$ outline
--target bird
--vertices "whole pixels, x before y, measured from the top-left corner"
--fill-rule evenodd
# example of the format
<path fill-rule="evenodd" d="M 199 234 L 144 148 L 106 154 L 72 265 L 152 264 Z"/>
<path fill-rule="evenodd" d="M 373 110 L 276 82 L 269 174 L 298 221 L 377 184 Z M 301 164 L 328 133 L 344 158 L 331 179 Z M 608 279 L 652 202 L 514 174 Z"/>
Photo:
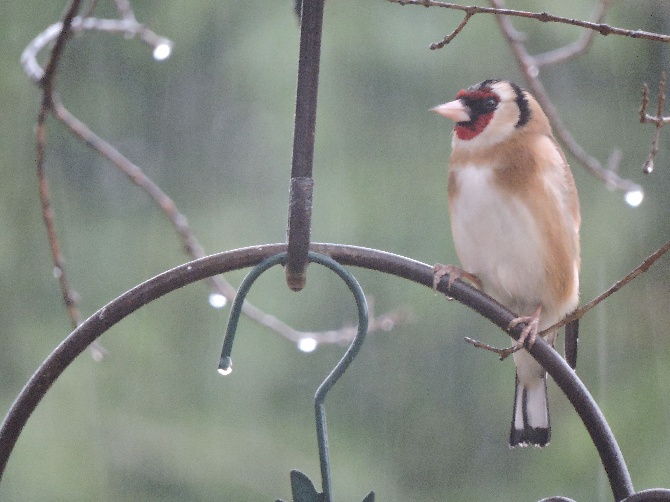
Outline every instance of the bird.
<path fill-rule="evenodd" d="M 461 267 L 436 265 L 435 278 L 448 273 L 451 281 L 464 277 L 485 293 L 519 316 L 510 323 L 510 329 L 522 322 L 526 324 L 517 343 L 519 349 L 525 341 L 531 347 L 539 333 L 565 318 L 578 305 L 580 257 L 579 227 L 581 221 L 579 199 L 573 176 L 565 156 L 553 135 L 550 123 L 538 102 L 528 91 L 507 80 L 489 79 L 460 91 L 454 100 L 435 107 L 433 111 L 454 121 L 449 164 L 447 194 L 452 236 Z M 510 447 L 534 445 L 540 448 L 550 443 L 550 428 L 545 369 L 525 350 L 516 350 L 513 354 L 516 370 L 516 380 L 513 413 L 509 442 Z M 542 336 L 553 346 L 557 333 L 555 329 Z"/>

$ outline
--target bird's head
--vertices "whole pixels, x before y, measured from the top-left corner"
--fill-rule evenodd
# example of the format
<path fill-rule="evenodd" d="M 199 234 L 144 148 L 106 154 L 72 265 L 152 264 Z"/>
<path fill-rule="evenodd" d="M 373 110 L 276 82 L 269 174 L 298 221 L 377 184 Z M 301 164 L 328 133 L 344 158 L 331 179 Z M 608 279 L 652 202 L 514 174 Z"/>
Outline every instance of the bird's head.
<path fill-rule="evenodd" d="M 502 142 L 516 132 L 522 130 L 530 123 L 533 116 L 533 108 L 539 107 L 529 93 L 511 82 L 503 80 L 487 80 L 459 91 L 456 100 L 437 106 L 431 110 L 455 121 L 454 138 L 455 143 L 459 140 L 473 147 L 489 146 Z"/>

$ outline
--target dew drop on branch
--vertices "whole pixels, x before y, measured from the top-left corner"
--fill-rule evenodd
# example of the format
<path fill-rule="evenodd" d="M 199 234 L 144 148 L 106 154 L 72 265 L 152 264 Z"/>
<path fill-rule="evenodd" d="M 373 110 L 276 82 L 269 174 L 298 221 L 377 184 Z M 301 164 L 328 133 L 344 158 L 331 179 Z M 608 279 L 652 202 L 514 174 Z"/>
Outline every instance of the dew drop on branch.
<path fill-rule="evenodd" d="M 210 293 L 208 300 L 210 305 L 215 308 L 219 309 L 224 307 L 227 303 L 227 300 L 225 296 L 219 293 L 212 293 L 211 295 Z"/>
<path fill-rule="evenodd" d="M 172 47 L 170 43 L 164 41 L 155 46 L 153 53 L 153 58 L 158 61 L 162 61 L 166 59 L 170 56 L 172 51 Z"/>
<path fill-rule="evenodd" d="M 642 203 L 644 196 L 643 190 L 636 189 L 635 190 L 631 190 L 625 193 L 624 198 L 627 204 L 628 204 L 632 207 L 638 207 Z"/>
<path fill-rule="evenodd" d="M 303 352 L 308 353 L 313 352 L 317 347 L 318 343 L 314 338 L 308 337 L 304 337 L 298 341 L 297 345 L 299 350 Z"/>
<path fill-rule="evenodd" d="M 220 360 L 218 369 L 218 373 L 224 376 L 230 375 L 232 371 L 232 361 L 230 357 L 228 356 L 223 356 Z"/>

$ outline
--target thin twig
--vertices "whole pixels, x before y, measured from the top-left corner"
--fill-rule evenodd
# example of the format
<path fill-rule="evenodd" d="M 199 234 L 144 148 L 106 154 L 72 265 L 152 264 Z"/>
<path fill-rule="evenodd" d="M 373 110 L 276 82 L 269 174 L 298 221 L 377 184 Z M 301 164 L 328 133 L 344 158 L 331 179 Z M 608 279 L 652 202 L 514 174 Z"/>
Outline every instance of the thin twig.
<path fill-rule="evenodd" d="M 670 250 L 670 241 L 668 241 L 656 251 L 647 258 L 637 267 L 607 290 L 583 306 L 578 309 L 561 321 L 551 326 L 538 334 L 540 335 L 562 327 L 572 321 L 583 317 L 587 312 L 607 298 L 625 286 L 641 274 L 645 272 L 664 254 Z"/>
<path fill-rule="evenodd" d="M 647 118 L 646 110 L 649 100 L 649 91 L 647 83 L 643 83 L 642 90 L 642 97 L 641 106 L 639 111 L 640 117 L 640 122 L 643 123 L 647 122 L 646 116 Z"/>
<path fill-rule="evenodd" d="M 139 36 L 143 42 L 155 49 L 162 45 L 172 46 L 172 42 L 168 39 L 158 35 L 144 25 L 137 22 L 134 18 L 116 19 L 102 19 L 78 16 L 71 19 L 70 28 L 72 32 L 77 32 L 94 30 L 110 33 L 121 33 L 129 37 Z M 47 45 L 55 39 L 62 30 L 62 23 L 58 22 L 50 26 L 32 40 L 24 50 L 21 56 L 21 63 L 29 78 L 35 82 L 40 82 L 44 77 L 49 67 L 49 63 L 44 71 L 37 61 L 37 54 Z"/>
<path fill-rule="evenodd" d="M 657 111 L 656 116 L 652 116 L 646 113 L 646 109 L 649 101 L 649 93 L 647 83 L 643 84 L 642 97 L 642 101 L 640 111 L 640 123 L 655 123 L 655 130 L 650 152 L 643 165 L 643 173 L 650 174 L 654 168 L 654 161 L 659 149 L 660 132 L 662 127 L 670 122 L 670 117 L 664 117 L 663 113 L 666 97 L 665 93 L 666 81 L 666 74 L 663 70 L 659 84 L 657 103 Z"/>
<path fill-rule="evenodd" d="M 533 19 L 543 22 L 549 22 L 567 24 L 595 31 L 603 35 L 617 35 L 668 43 L 670 42 L 670 35 L 650 32 L 639 30 L 633 30 L 615 27 L 609 25 L 604 23 L 585 21 L 554 15 L 544 12 L 532 12 L 502 8 L 502 7 L 491 7 L 467 6 L 452 3 L 430 0 L 387 0 L 401 5 L 417 5 L 427 7 L 439 7 L 467 12 L 474 14 L 493 14 L 502 16 L 519 17 Z"/>
<path fill-rule="evenodd" d="M 585 30 L 579 38 L 574 42 L 565 46 L 540 54 L 534 56 L 535 63 L 537 67 L 561 63 L 573 58 L 584 53 L 589 50 L 595 39 L 595 37 L 598 32 L 594 30 Z M 597 3 L 592 16 L 592 22 L 599 25 L 604 19 L 605 15 L 612 4 L 612 0 L 601 0 Z"/>
<path fill-rule="evenodd" d="M 50 192 L 45 170 L 46 132 L 46 120 L 52 110 L 54 93 L 54 82 L 56 73 L 72 23 L 81 4 L 81 0 L 72 0 L 66 11 L 58 33 L 54 34 L 55 42 L 46 66 L 37 82 L 42 89 L 43 94 L 37 120 L 36 133 L 36 173 L 44 223 L 46 228 L 48 241 L 52 256 L 54 276 L 58 279 L 62 298 L 74 330 L 82 323 L 78 307 L 78 296 L 75 290 L 70 285 L 65 268 L 65 260 L 56 236 L 54 220 L 54 214 L 51 202 Z M 89 347 L 94 360 L 101 360 L 106 354 L 105 350 L 97 341 Z"/>
<path fill-rule="evenodd" d="M 518 344 L 505 348 L 501 349 L 477 340 L 473 339 L 469 337 L 464 337 L 464 340 L 477 348 L 483 349 L 494 353 L 498 355 L 500 362 L 504 360 L 514 353 L 520 350 L 523 346 Z"/>
<path fill-rule="evenodd" d="M 129 0 L 114 0 L 118 11 L 122 18 L 127 20 L 136 21 L 135 15 Z"/>
<path fill-rule="evenodd" d="M 474 14 L 474 12 L 466 11 L 466 15 L 460 24 L 447 36 L 441 41 L 436 43 L 431 44 L 430 49 L 433 50 L 439 49 L 450 43 L 462 30 Z"/>
<path fill-rule="evenodd" d="M 39 80 L 44 93 L 42 104 L 44 110 L 48 111 L 51 104 L 51 95 L 53 88 L 55 74 L 74 20 L 77 13 L 80 7 L 81 0 L 71 0 L 60 26 L 58 31 L 54 36 L 55 42 L 45 68 Z M 44 119 L 47 113 L 45 111 Z"/>

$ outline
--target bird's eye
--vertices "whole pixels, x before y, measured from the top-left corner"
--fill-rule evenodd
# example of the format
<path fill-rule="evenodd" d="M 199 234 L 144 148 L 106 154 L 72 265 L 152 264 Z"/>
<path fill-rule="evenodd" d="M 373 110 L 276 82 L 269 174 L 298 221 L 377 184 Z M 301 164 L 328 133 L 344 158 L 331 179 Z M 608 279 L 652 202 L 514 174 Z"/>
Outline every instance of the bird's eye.
<path fill-rule="evenodd" d="M 487 97 L 489 98 L 484 99 L 483 104 L 482 102 L 483 108 L 487 111 L 492 111 L 496 109 L 498 104 L 498 100 L 493 97 Z"/>

